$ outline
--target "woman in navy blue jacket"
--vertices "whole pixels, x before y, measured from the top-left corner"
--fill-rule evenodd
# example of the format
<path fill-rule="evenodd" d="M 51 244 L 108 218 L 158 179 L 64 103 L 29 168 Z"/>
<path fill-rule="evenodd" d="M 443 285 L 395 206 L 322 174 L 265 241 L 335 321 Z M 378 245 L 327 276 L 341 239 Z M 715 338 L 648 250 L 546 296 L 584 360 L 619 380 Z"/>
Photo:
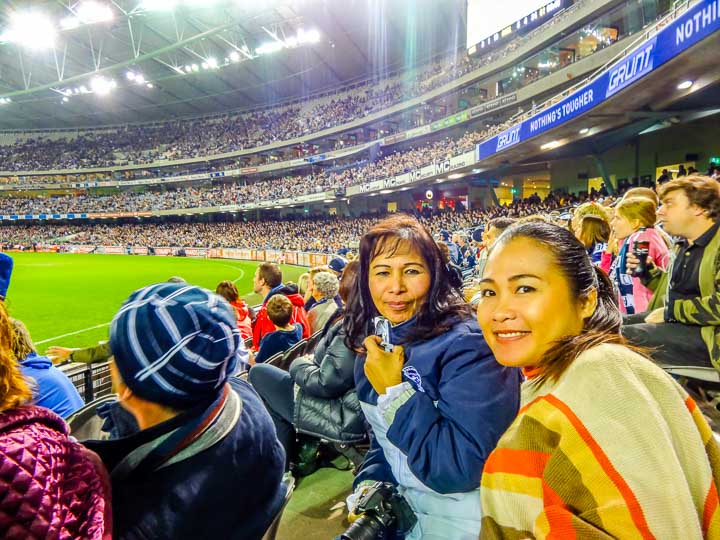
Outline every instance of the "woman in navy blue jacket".
<path fill-rule="evenodd" d="M 449 284 L 447 270 L 438 247 L 427 230 L 410 216 L 394 216 L 376 225 L 362 239 L 360 245 L 360 272 L 357 289 L 349 300 L 345 322 L 348 346 L 359 351 L 355 372 L 356 387 L 363 411 L 373 430 L 372 446 L 355 481 L 355 493 L 349 497 L 348 505 L 352 509 L 361 491 L 376 481 L 392 482 L 410 505 L 419 521 L 405 538 L 454 540 L 477 539 L 481 521 L 479 489 L 484 462 L 518 412 L 520 375 L 516 369 L 499 366 L 491 353 L 469 307 Z M 373 319 L 379 316 L 389 323 L 388 347 L 375 332 Z"/>

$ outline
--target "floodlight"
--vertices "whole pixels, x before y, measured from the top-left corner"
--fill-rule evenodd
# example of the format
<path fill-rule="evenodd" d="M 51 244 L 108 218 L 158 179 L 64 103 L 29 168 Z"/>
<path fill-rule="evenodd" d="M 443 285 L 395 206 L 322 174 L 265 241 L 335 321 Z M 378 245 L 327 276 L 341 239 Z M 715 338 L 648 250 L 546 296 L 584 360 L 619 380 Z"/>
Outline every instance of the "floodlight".
<path fill-rule="evenodd" d="M 690 88 L 694 83 L 694 81 L 690 80 L 685 80 L 677 85 L 677 89 L 681 90 L 685 90 Z"/>
<path fill-rule="evenodd" d="M 135 82 L 138 84 L 144 84 L 145 80 L 143 75 L 139 73 L 135 77 Z"/>
<path fill-rule="evenodd" d="M 190 65 L 186 65 L 185 67 L 185 71 L 188 73 L 190 73 L 192 71 L 192 67 Z"/>
<path fill-rule="evenodd" d="M 590 128 L 589 128 L 585 127 L 587 128 L 583 128 L 578 132 L 583 135 L 588 133 L 590 130 Z"/>
<path fill-rule="evenodd" d="M 127 79 L 131 81 L 133 81 L 136 79 L 136 75 L 134 72 L 130 71 L 129 70 L 126 74 Z"/>
<path fill-rule="evenodd" d="M 232 51 L 229 55 L 230 60 L 234 62 L 238 62 L 240 59 L 240 54 L 236 51 Z"/>
<path fill-rule="evenodd" d="M 63 102 L 65 103 L 69 101 L 69 98 L 66 96 L 65 95 L 62 99 L 62 103 Z"/>
<path fill-rule="evenodd" d="M 256 54 L 269 54 L 280 51 L 284 48 L 284 44 L 280 42 L 275 41 L 271 42 L 267 42 L 263 44 L 256 49 Z"/>
<path fill-rule="evenodd" d="M 562 145 L 561 141 L 554 140 L 544 144 L 539 147 L 543 150 L 553 149 L 558 147 Z"/>
<path fill-rule="evenodd" d="M 209 68 L 209 64 L 207 62 L 203 62 L 202 61 L 201 66 L 203 69 L 207 69 Z"/>
<path fill-rule="evenodd" d="M 151 83 L 147 83 L 146 87 L 150 89 L 154 88 L 154 85 Z"/>
<path fill-rule="evenodd" d="M 292 36 L 285 40 L 287 46 L 293 48 L 298 46 L 299 42 L 297 38 Z"/>
<path fill-rule="evenodd" d="M 108 95 L 114 86 L 113 84 L 114 82 L 100 76 L 95 76 L 91 81 L 91 88 L 93 92 L 99 95 Z"/>
<path fill-rule="evenodd" d="M 207 59 L 207 63 L 210 68 L 216 68 L 218 67 L 218 63 L 216 59 L 213 57 L 211 57 Z"/>
<path fill-rule="evenodd" d="M 33 11 L 13 13 L 10 17 L 10 25 L 0 36 L 0 41 L 11 42 L 32 49 L 39 50 L 53 48 L 57 32 L 55 27 L 48 17 L 43 14 Z"/>
<path fill-rule="evenodd" d="M 200 68 L 199 68 L 198 64 L 192 64 L 191 69 L 194 72 L 198 72 Z"/>
<path fill-rule="evenodd" d="M 86 86 L 82 85 L 81 85 L 78 90 L 80 93 L 84 94 L 89 92 Z"/>
<path fill-rule="evenodd" d="M 82 23 L 87 24 L 110 21 L 114 17 L 113 12 L 108 5 L 101 4 L 93 0 L 84 0 L 75 10 L 78 18 Z"/>

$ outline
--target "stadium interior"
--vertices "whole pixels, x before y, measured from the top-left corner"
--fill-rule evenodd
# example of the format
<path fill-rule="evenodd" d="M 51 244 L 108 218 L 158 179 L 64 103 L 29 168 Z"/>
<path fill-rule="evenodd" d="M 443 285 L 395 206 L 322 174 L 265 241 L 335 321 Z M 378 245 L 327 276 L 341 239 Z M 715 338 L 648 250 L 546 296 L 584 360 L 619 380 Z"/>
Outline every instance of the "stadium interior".
<path fill-rule="evenodd" d="M 63 417 L 77 440 L 108 439 L 95 413 L 116 396 L 155 396 L 126 385 L 130 367 L 110 367 L 109 356 L 138 355 L 147 327 L 123 330 L 125 310 L 147 308 L 129 295 L 169 279 L 222 295 L 235 309 L 244 357 L 233 374 L 257 400 L 265 404 L 286 454 L 282 502 L 255 531 L 238 522 L 226 534 L 194 525 L 175 537 L 298 539 L 368 538 L 376 508 L 362 515 L 363 536 L 352 536 L 347 504 L 379 443 L 394 482 L 419 524 L 403 533 L 397 503 L 388 504 L 392 537 L 440 539 L 550 537 L 560 521 L 538 519 L 536 529 L 510 528 L 504 504 L 482 495 L 482 531 L 478 495 L 477 528 L 432 535 L 433 512 L 411 494 L 426 489 L 440 500 L 447 493 L 508 490 L 531 497 L 530 488 L 486 477 L 506 471 L 497 458 L 454 491 L 452 466 L 445 482 L 422 475 L 440 457 L 416 448 L 445 439 L 396 427 L 408 398 L 377 391 L 369 408 L 357 374 L 341 400 L 354 399 L 364 432 L 350 442 L 295 425 L 289 447 L 283 440 L 280 426 L 294 421 L 269 401 L 281 383 L 295 389 L 295 424 L 303 390 L 296 366 L 332 344 L 324 339 L 339 319 L 339 339 L 352 359 L 371 352 L 354 333 L 371 297 L 361 283 L 344 293 L 346 263 L 358 260 L 357 280 L 372 280 L 373 232 L 406 215 L 448 252 L 440 266 L 467 312 L 486 301 L 482 278 L 493 242 L 521 224 L 544 222 L 573 232 L 614 290 L 615 309 L 627 318 L 664 306 L 666 317 L 638 322 L 694 327 L 708 375 L 697 375 L 697 360 L 672 368 L 653 357 L 698 404 L 712 429 L 720 428 L 720 386 L 718 348 L 720 256 L 713 286 L 702 280 L 710 264 L 690 256 L 692 246 L 717 250 L 717 214 L 700 212 L 716 233 L 691 236 L 671 227 L 666 194 L 687 188 L 682 179 L 720 187 L 720 1 L 714 0 L 268 0 L 8 0 L 0 3 L 0 251 L 11 257 L 9 274 L 0 267 L 5 315 L 25 322 L 41 357 L 48 356 L 74 385 L 84 406 Z M 147 524 L 134 533 L 130 510 L 120 509 L 122 476 L 107 463 L 102 445 L 87 444 L 106 464 L 112 486 L 115 538 L 162 537 Z M 641 189 L 653 194 L 652 219 L 622 235 L 619 223 L 640 223 L 623 210 Z M 671 251 L 696 260 L 694 292 L 672 293 L 680 277 Z M 667 303 L 658 305 L 649 282 L 651 270 L 670 271 Z M 410 365 L 395 382 L 424 395 L 427 374 Z M 295 332 L 295 324 L 304 335 L 266 358 L 268 335 Z M 656 227 L 666 258 L 661 257 L 632 235 Z M 605 232 L 588 240 L 583 215 L 601 218 Z M 651 357 L 657 345 L 622 331 L 623 338 Z M 73 352 L 104 346 L 108 352 L 98 360 L 78 361 Z M 652 263 L 644 278 L 630 277 L 637 252 Z M 442 412 L 447 383 L 439 383 L 429 407 Z M 697 538 L 720 532 L 720 510 Z M 157 526 L 185 511 L 169 503 L 170 519 L 158 509 Z M 220 511 L 198 504 L 197 523 Z M 446 436 L 462 446 L 471 428 Z M 125 402 L 144 434 L 145 418 Z M 10 528 L 14 516 L 0 519 L 0 537 Z M 387 433 L 378 433 L 372 414 L 384 420 Z M 339 315 L 318 313 L 334 300 Z M 613 528 L 605 522 L 597 529 L 614 538 Z M 571 496 L 552 487 L 559 504 Z M 157 289 L 158 304 L 175 306 Z M 122 331 L 135 336 L 123 350 Z M 96 531 L 77 538 L 111 538 Z M 594 537 L 587 530 L 573 529 L 579 538 Z M 204 377 L 192 371 L 181 376 L 196 381 Z M 369 373 L 363 385 L 379 390 Z"/>

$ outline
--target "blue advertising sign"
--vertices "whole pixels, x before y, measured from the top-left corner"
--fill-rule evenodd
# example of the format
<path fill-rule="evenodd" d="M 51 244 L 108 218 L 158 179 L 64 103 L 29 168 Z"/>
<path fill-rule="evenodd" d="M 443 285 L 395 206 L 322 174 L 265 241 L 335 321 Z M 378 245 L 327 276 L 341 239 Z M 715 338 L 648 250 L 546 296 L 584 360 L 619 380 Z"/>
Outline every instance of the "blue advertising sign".
<path fill-rule="evenodd" d="M 625 58 L 608 69 L 593 81 L 551 107 L 546 109 L 476 146 L 476 157 L 478 161 L 546 132 L 590 110 L 615 94 L 627 88 L 706 37 L 720 29 L 720 0 L 706 0 L 697 4 L 670 23 L 655 36 L 649 40 L 644 42 Z"/>

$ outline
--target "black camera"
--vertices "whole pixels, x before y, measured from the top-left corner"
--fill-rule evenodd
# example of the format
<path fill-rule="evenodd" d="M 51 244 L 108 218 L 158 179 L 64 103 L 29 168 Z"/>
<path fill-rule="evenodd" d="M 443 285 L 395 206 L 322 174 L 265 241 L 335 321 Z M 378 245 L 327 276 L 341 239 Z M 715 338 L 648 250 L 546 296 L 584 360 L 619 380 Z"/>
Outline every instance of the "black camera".
<path fill-rule="evenodd" d="M 386 538 L 385 534 L 391 527 L 401 534 L 406 534 L 415 526 L 417 519 L 412 509 L 404 498 L 398 494 L 394 485 L 390 483 L 376 482 L 365 491 L 357 502 L 354 512 L 362 515 L 343 533 L 335 540 L 374 540 Z"/>

